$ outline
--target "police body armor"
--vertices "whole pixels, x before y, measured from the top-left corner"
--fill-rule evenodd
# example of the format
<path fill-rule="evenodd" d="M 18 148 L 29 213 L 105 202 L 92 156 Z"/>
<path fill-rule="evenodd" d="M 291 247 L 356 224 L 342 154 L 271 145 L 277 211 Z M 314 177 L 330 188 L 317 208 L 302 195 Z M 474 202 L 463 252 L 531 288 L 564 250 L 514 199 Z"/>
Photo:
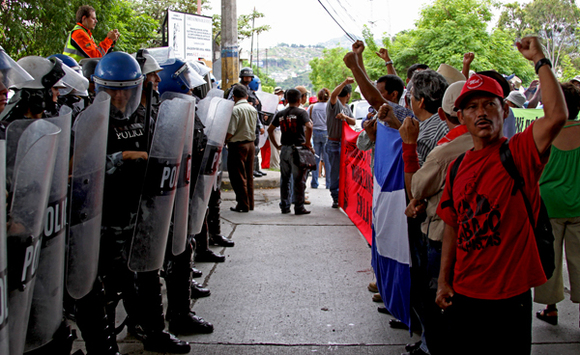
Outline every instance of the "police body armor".
<path fill-rule="evenodd" d="M 173 226 L 172 249 L 173 255 L 179 255 L 185 251 L 187 239 L 187 232 L 189 213 L 189 201 L 192 160 L 193 135 L 195 111 L 195 98 L 189 95 L 171 92 L 165 92 L 160 99 L 165 100 L 175 98 L 181 98 L 190 102 L 190 109 L 187 120 L 187 128 L 185 134 L 183 152 L 181 157 L 180 170 L 177 185 L 173 215 Z"/>
<path fill-rule="evenodd" d="M 6 197 L 5 193 L 0 193 L 0 354 L 9 354 L 9 338 L 8 315 L 8 298 L 7 275 L 7 257 L 6 224 Z M 0 141 L 0 191 L 6 191 L 6 183 L 5 179 L 6 165 L 6 141 L 2 138 Z"/>
<path fill-rule="evenodd" d="M 104 92 L 100 92 L 96 97 L 94 103 L 79 115 L 73 126 L 74 138 L 74 147 L 72 159 L 72 173 L 70 201 L 70 225 L 67 246 L 67 255 L 65 279 L 66 288 L 70 296 L 78 300 L 90 292 L 97 275 L 100 243 L 103 197 L 106 160 L 106 153 L 110 100 L 110 96 Z"/>
<path fill-rule="evenodd" d="M 8 270 L 10 355 L 21 355 L 24 350 L 27 329 L 42 240 L 44 216 L 46 212 L 57 151 L 60 128 L 45 120 L 17 120 L 8 125 L 6 139 L 7 175 L 7 189 L 10 198 L 7 220 Z M 59 304 L 58 311 L 63 309 Z"/>
<path fill-rule="evenodd" d="M 205 132 L 208 138 L 208 140 L 192 196 L 190 208 L 189 234 L 194 235 L 200 233 L 208 204 L 210 195 L 214 185 L 221 159 L 221 155 L 229 123 L 232 113 L 234 102 L 216 97 L 209 97 L 200 101 L 199 107 L 208 107 L 204 120 L 200 111 L 200 117 L 206 128 Z"/>
<path fill-rule="evenodd" d="M 58 117 L 48 118 L 46 120 L 60 128 L 61 132 L 58 136 L 56 158 L 48 202 L 45 208 L 44 229 L 41 244 L 40 255 L 33 295 L 26 339 L 25 352 L 36 349 L 50 342 L 62 322 L 62 311 L 64 280 L 65 248 L 67 225 L 67 203 L 68 181 L 70 146 L 71 116 L 72 111 L 70 107 L 64 105 Z"/>
<path fill-rule="evenodd" d="M 178 178 L 180 165 L 191 102 L 176 98 L 171 100 L 166 100 L 161 103 L 152 141 L 143 188 L 140 199 L 135 230 L 130 247 L 128 265 L 132 271 L 143 272 L 157 270 L 162 267 L 170 224 Z"/>

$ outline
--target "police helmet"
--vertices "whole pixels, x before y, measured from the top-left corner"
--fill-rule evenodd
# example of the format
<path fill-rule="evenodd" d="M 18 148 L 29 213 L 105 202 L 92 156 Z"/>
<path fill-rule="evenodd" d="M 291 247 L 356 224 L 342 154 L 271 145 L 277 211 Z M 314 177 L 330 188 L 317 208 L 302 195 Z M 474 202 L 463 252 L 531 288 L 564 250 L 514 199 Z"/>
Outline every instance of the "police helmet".
<path fill-rule="evenodd" d="M 261 81 L 258 76 L 254 75 L 252 80 L 248 85 L 251 90 L 256 91 L 260 88 L 261 82 Z"/>
<path fill-rule="evenodd" d="M 54 54 L 46 58 L 50 59 L 54 57 L 58 58 L 66 65 L 70 68 L 74 70 L 78 73 L 80 74 L 81 72 L 81 68 L 80 66 L 75 59 L 67 55 L 62 54 L 58 53 L 60 54 Z"/>
<path fill-rule="evenodd" d="M 252 68 L 248 67 L 245 67 L 240 70 L 239 78 L 246 77 L 252 77 L 254 76 L 254 72 L 253 72 Z"/>
<path fill-rule="evenodd" d="M 16 89 L 49 89 L 54 86 L 57 82 L 65 76 L 65 74 L 62 63 L 58 58 L 47 59 L 39 56 L 28 56 L 20 59 L 17 63 L 32 76 L 34 80 L 15 86 Z"/>
<path fill-rule="evenodd" d="M 82 73 L 84 77 L 92 83 L 93 82 L 92 77 L 94 73 L 96 67 L 101 58 L 84 58 L 86 59 L 82 59 L 79 63 L 81 65 L 82 69 Z"/>
<path fill-rule="evenodd" d="M 167 91 L 172 92 L 187 93 L 192 89 L 206 83 L 204 79 L 200 76 L 190 63 L 177 59 L 175 61 L 167 64 L 161 64 L 162 70 L 159 74 L 161 81 L 159 84 L 159 93 L 162 94 Z"/>
<path fill-rule="evenodd" d="M 146 50 L 142 50 L 138 52 L 131 55 L 138 61 L 139 65 L 140 64 L 143 75 L 147 75 L 154 72 L 158 72 L 164 69 L 160 67 L 160 66 L 157 60 L 150 54 Z"/>
<path fill-rule="evenodd" d="M 104 56 L 98 63 L 92 77 L 95 84 L 96 92 L 106 91 L 111 97 L 111 105 L 113 105 L 127 117 L 131 115 L 137 108 L 141 100 L 142 84 L 144 78 L 141 69 L 137 60 L 130 55 L 124 52 L 113 52 Z"/>
<path fill-rule="evenodd" d="M 74 95 L 84 96 L 88 96 L 88 79 L 83 78 L 81 68 L 75 59 L 69 56 L 62 54 L 53 54 L 46 59 L 56 58 L 60 59 L 64 65 L 68 67 L 78 74 L 76 76 L 69 72 L 64 78 L 55 84 L 55 87 L 59 88 L 60 95 L 66 95 L 70 93 Z M 84 90 L 79 90 L 79 88 L 84 88 Z"/>

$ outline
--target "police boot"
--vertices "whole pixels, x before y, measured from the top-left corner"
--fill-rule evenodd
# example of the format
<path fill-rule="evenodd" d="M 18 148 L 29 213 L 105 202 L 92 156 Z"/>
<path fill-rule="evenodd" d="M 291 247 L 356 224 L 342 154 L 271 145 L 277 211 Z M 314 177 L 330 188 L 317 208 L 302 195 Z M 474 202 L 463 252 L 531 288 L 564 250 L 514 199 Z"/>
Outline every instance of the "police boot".
<path fill-rule="evenodd" d="M 129 322 L 129 331 L 143 342 L 145 350 L 155 352 L 181 353 L 184 354 L 189 353 L 191 348 L 188 342 L 181 340 L 164 330 L 165 326 L 163 315 L 163 308 L 161 290 L 161 286 L 158 271 L 137 273 L 136 285 L 138 300 L 138 311 L 128 316 L 133 321 Z"/>
<path fill-rule="evenodd" d="M 71 328 L 64 319 L 60 326 L 54 334 L 51 341 L 45 345 L 41 347 L 31 351 L 25 352 L 25 355 L 41 355 L 66 354 L 70 354 L 72 349 L 73 342 L 76 338 L 76 334 L 71 331 Z"/>
<path fill-rule="evenodd" d="M 214 252 L 208 248 L 209 241 L 208 240 L 208 229 L 207 218 L 208 214 L 206 212 L 206 217 L 202 225 L 202 229 L 200 233 L 195 235 L 196 245 L 195 261 L 200 262 L 225 262 L 225 256 Z"/>
<path fill-rule="evenodd" d="M 188 238 L 188 242 L 186 245 L 186 249 L 190 247 L 190 251 L 191 255 L 190 258 L 194 255 L 196 248 L 196 242 L 194 236 L 189 236 Z M 192 278 L 197 278 L 202 277 L 203 274 L 202 271 L 196 268 L 192 259 L 191 264 L 191 274 Z"/>
<path fill-rule="evenodd" d="M 168 305 L 166 318 L 169 323 L 169 330 L 176 334 L 212 333 L 213 329 L 212 324 L 195 315 L 195 313 L 190 311 L 191 301 L 190 293 L 193 288 L 192 282 L 196 282 L 191 278 L 191 263 L 192 249 L 186 248 L 185 252 L 177 256 L 172 256 L 166 266 L 165 278 L 166 284 Z M 208 292 L 210 290 L 202 289 Z"/>
<path fill-rule="evenodd" d="M 235 243 L 226 237 L 221 234 L 220 206 L 221 204 L 221 194 L 220 190 L 214 190 L 212 192 L 208 206 L 208 216 L 207 220 L 209 235 L 209 245 L 215 245 L 225 247 L 234 247 Z"/>
<path fill-rule="evenodd" d="M 88 355 L 119 355 L 118 348 L 114 331 L 114 325 L 107 315 L 105 304 L 106 302 L 103 285 L 99 277 L 91 292 L 76 302 L 76 322 L 79 329 L 85 342 L 85 347 Z"/>

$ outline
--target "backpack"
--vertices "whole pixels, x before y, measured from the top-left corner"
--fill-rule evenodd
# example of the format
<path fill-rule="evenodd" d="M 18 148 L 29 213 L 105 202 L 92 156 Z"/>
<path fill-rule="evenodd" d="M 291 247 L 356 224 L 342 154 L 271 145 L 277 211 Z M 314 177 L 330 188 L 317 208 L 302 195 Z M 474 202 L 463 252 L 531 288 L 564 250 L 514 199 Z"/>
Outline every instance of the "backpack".
<path fill-rule="evenodd" d="M 521 192 L 531 226 L 533 227 L 537 247 L 544 273 L 547 279 L 551 278 L 555 269 L 554 238 L 548 214 L 542 198 L 540 198 L 540 210 L 537 223 L 536 225 L 531 204 L 523 190 L 524 180 L 519 173 L 516 166 L 509 148 L 508 139 L 500 146 L 500 159 L 504 167 L 515 183 L 511 193 L 512 197 L 519 191 Z M 462 153 L 455 161 L 451 167 L 449 179 L 450 187 L 450 191 L 453 191 L 453 182 L 458 171 L 460 165 L 466 153 Z"/>

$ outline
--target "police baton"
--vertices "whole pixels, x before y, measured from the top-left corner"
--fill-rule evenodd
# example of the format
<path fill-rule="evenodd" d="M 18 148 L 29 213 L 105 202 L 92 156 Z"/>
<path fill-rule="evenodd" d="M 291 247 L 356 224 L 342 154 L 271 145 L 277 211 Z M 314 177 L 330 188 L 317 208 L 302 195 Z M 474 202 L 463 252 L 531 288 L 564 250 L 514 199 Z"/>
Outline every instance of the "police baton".
<path fill-rule="evenodd" d="M 153 93 L 153 82 L 148 82 L 145 87 L 146 103 L 145 125 L 146 143 L 146 150 L 148 154 L 150 153 L 151 143 L 151 139 L 150 128 Z"/>

